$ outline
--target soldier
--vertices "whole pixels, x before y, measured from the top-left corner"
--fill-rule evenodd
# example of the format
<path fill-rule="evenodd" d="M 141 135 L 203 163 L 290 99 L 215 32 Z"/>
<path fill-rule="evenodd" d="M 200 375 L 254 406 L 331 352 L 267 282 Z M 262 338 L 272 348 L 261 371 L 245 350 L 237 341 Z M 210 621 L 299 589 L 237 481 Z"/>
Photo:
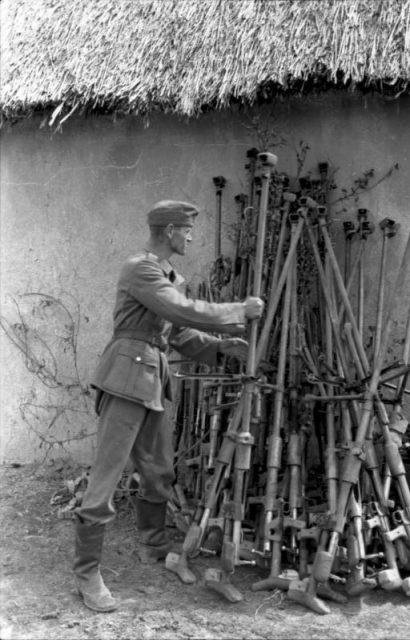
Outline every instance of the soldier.
<path fill-rule="evenodd" d="M 215 332 L 237 335 L 244 332 L 246 320 L 261 317 L 264 303 L 257 297 L 248 297 L 244 302 L 228 303 L 212 303 L 188 298 L 176 288 L 182 279 L 168 261 L 173 254 L 184 255 L 192 237 L 192 228 L 199 209 L 189 203 L 173 201 L 160 201 L 148 214 L 150 237 L 145 250 L 125 263 L 118 280 L 113 319 L 113 335 L 102 355 L 92 382 L 96 392 L 96 410 L 99 420 L 97 451 L 82 504 L 76 511 L 76 528 L 74 570 L 76 585 L 85 605 L 96 611 L 113 611 L 116 607 L 116 601 L 102 580 L 99 568 L 105 527 L 115 516 L 113 495 L 130 457 L 139 475 L 138 496 L 135 501 L 140 539 L 140 558 L 143 563 L 165 558 L 171 547 L 165 528 L 166 508 L 174 478 L 173 462 L 172 427 L 165 418 L 164 399 L 171 400 L 170 375 L 166 352 L 168 346 L 192 359 L 216 366 L 222 353 L 246 361 L 248 343 L 240 338 L 220 339 L 205 332 Z"/>

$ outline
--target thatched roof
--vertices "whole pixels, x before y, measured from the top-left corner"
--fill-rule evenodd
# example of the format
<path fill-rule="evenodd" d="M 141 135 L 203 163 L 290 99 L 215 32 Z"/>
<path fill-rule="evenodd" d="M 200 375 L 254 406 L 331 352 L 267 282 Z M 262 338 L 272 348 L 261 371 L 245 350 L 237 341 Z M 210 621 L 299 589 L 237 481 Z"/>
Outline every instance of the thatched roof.
<path fill-rule="evenodd" d="M 235 101 L 248 102 L 277 93 L 302 92 L 332 86 L 372 88 L 396 93 L 408 90 L 410 79 L 410 0 L 1 0 L 2 39 L 2 69 L 0 106 L 3 116 L 27 115 L 35 110 L 53 109 L 57 121 L 73 110 L 99 110 L 139 114 L 146 114 L 157 108 L 189 116 L 199 114 L 204 107 L 221 108 Z"/>

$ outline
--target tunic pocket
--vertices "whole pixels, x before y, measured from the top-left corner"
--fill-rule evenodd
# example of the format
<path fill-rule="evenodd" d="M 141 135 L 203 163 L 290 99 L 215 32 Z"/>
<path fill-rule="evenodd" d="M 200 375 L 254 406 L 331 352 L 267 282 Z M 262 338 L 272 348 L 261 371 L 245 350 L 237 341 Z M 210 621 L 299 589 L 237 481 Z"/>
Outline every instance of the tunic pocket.
<path fill-rule="evenodd" d="M 145 404 L 151 404 L 152 400 L 157 396 L 159 386 L 160 386 L 158 361 L 153 354 L 148 353 L 142 348 L 134 346 L 130 347 L 121 347 L 118 351 L 108 371 L 104 381 L 104 386 L 106 390 L 141 401 Z"/>

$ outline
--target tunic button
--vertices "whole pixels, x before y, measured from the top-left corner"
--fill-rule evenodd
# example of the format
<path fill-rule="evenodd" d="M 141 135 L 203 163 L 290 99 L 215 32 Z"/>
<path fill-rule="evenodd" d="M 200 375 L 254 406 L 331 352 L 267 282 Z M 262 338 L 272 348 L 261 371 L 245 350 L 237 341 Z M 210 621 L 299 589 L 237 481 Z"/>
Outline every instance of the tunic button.
<path fill-rule="evenodd" d="M 141 361 L 141 357 L 139 356 L 138 355 L 135 359 L 136 362 L 140 362 Z"/>

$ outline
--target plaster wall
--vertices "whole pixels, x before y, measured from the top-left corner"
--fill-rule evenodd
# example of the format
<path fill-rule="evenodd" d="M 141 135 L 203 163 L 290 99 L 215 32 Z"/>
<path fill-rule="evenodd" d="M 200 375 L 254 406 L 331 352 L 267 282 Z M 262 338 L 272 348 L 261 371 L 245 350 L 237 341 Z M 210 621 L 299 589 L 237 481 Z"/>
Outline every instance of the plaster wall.
<path fill-rule="evenodd" d="M 69 119 L 57 133 L 38 117 L 2 128 L 1 161 L 1 402 L 1 460 L 23 462 L 69 454 L 81 462 L 90 461 L 95 441 L 96 422 L 87 385 L 98 358 L 111 334 L 111 316 L 117 275 L 125 258 L 143 246 L 146 235 L 146 213 L 155 201 L 165 198 L 191 200 L 201 208 L 189 254 L 183 261 L 175 260 L 176 266 L 194 286 L 208 274 L 214 257 L 216 199 L 212 176 L 222 175 L 228 180 L 223 196 L 223 254 L 234 255 L 233 226 L 236 220 L 235 194 L 246 191 L 246 151 L 253 145 L 264 151 L 264 130 L 274 134 L 276 144 L 282 135 L 287 144 L 268 148 L 279 156 L 278 169 L 294 176 L 297 172 L 297 152 L 301 140 L 310 146 L 302 173 L 316 173 L 318 161 L 328 161 L 334 168 L 338 189 L 331 194 L 335 202 L 366 170 L 375 169 L 373 184 L 398 162 L 399 169 L 357 198 L 334 204 L 332 234 L 343 267 L 343 219 L 356 219 L 358 206 L 369 209 L 377 229 L 369 239 L 365 259 L 366 326 L 374 324 L 381 251 L 381 233 L 377 225 L 386 215 L 401 223 L 400 232 L 389 241 L 387 260 L 387 290 L 391 289 L 410 229 L 410 121 L 409 100 L 385 101 L 377 97 L 365 98 L 341 93 L 300 101 L 280 102 L 246 111 L 235 110 L 204 114 L 200 119 L 186 121 L 164 113 L 153 116 L 147 128 L 140 118 L 95 116 Z M 397 303 L 393 349 L 398 358 L 408 312 L 409 295 Z"/>

